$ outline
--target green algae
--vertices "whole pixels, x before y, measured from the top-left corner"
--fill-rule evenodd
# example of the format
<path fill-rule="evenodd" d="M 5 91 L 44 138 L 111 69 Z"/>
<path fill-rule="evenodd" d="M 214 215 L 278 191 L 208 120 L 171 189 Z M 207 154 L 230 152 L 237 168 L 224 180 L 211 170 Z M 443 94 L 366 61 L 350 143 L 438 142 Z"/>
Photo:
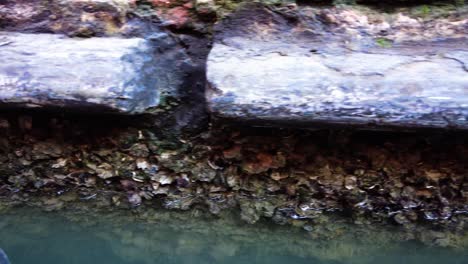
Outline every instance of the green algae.
<path fill-rule="evenodd" d="M 391 48 L 392 46 L 392 42 L 389 40 L 385 38 L 377 38 L 375 41 L 378 46 L 382 48 Z"/>

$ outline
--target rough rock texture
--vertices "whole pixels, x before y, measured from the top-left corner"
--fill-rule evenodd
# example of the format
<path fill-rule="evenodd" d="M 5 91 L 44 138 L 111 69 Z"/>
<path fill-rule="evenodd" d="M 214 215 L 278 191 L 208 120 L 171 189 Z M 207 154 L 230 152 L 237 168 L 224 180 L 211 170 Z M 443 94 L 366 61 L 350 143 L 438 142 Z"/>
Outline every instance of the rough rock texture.
<path fill-rule="evenodd" d="M 2 0 L 0 3 L 0 28 L 6 30 L 31 32 L 56 33 L 87 37 L 93 36 L 112 35 L 118 34 L 125 30 L 128 21 L 127 14 L 134 5 L 134 1 L 128 0 L 63 0 L 53 1 L 31 0 Z"/>
<path fill-rule="evenodd" d="M 16 115 L 12 113 L 0 117 L 0 197 L 13 202 L 32 204 L 54 211 L 72 205 L 78 201 L 88 202 L 97 201 L 102 207 L 111 209 L 148 208 L 161 208 L 186 211 L 196 209 L 223 217 L 225 212 L 234 209 L 237 216 L 248 223 L 255 223 L 264 218 L 279 224 L 290 224 L 306 228 L 323 229 L 323 224 L 335 216 L 344 216 L 358 225 L 396 224 L 403 227 L 409 238 L 430 229 L 447 230 L 466 237 L 468 214 L 468 186 L 466 165 L 468 160 L 468 144 L 466 135 L 458 132 L 428 133 L 396 133 L 337 131 L 312 131 L 263 128 L 244 128 L 236 126 L 216 127 L 194 137 L 180 137 L 170 141 L 159 134 L 160 130 L 141 127 L 129 127 L 132 123 L 125 123 L 120 119 L 94 119 L 69 116 L 64 118 L 59 115 Z"/>
<path fill-rule="evenodd" d="M 133 114 L 147 112 L 159 105 L 163 93 L 176 95 L 184 77 L 178 68 L 185 58 L 175 55 L 170 52 L 163 53 L 155 48 L 171 44 L 166 42 L 169 36 L 161 33 L 148 41 L 140 38 L 123 39 L 111 38 L 73 39 L 58 35 L 44 34 L 26 34 L 4 33 L 0 35 L 1 42 L 0 53 L 3 62 L 0 66 L 0 102 L 4 105 L 35 107 L 57 106 L 68 108 L 77 108 L 89 112 L 93 107 L 101 110 Z"/>
<path fill-rule="evenodd" d="M 442 40 L 429 38 L 418 42 L 410 34 L 402 39 L 384 39 L 374 33 L 375 24 L 354 23 L 344 33 L 325 20 L 338 21 L 327 13 L 312 17 L 287 17 L 257 5 L 249 5 L 217 27 L 218 36 L 208 59 L 208 79 L 211 89 L 207 96 L 211 110 L 216 116 L 259 122 L 287 122 L 303 125 L 318 124 L 344 124 L 366 126 L 388 126 L 456 128 L 468 129 L 468 42 L 463 36 L 463 26 Z M 366 33 L 353 32 L 353 26 Z M 392 25 L 387 25 L 390 36 Z M 466 21 L 461 21 L 465 28 L 466 33 Z M 406 30 L 412 32 L 413 27 Z"/>
<path fill-rule="evenodd" d="M 142 69 L 139 74 L 144 75 L 153 70 L 152 80 L 158 80 L 154 85 L 162 89 L 157 92 L 160 97 L 157 109 L 150 109 L 150 113 L 159 113 L 146 122 L 158 126 L 160 130 L 165 130 L 170 134 L 174 135 L 182 131 L 196 131 L 205 126 L 208 116 L 205 105 L 204 89 L 205 85 L 205 66 L 208 49 L 209 38 L 191 34 L 173 34 L 167 28 L 163 19 L 158 17 L 152 8 L 147 12 L 143 10 L 143 1 L 121 0 L 72 0 L 50 1 L 34 0 L 28 1 L 1 0 L 0 5 L 0 31 L 31 33 L 52 33 L 70 36 L 87 38 L 94 37 L 114 37 L 146 39 L 151 50 L 146 56 L 153 61 L 150 66 Z M 107 43 L 109 51 L 115 47 L 111 40 L 97 39 L 92 41 Z M 5 45 L 10 46 L 7 41 L 2 40 L 3 36 L 0 36 L 1 49 Z M 146 97 L 142 100 L 152 100 Z M 139 118 L 135 123 L 141 123 Z"/>

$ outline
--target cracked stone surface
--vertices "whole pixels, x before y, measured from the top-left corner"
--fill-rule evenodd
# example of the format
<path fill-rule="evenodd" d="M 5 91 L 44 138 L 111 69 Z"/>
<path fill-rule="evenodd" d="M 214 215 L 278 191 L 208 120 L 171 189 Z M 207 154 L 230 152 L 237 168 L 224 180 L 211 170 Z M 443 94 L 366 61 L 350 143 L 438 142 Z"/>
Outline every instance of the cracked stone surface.
<path fill-rule="evenodd" d="M 218 27 L 218 36 L 208 60 L 208 78 L 210 90 L 207 95 L 210 109 L 216 116 L 241 120 L 275 124 L 284 122 L 307 126 L 318 124 L 341 124 L 365 127 L 405 127 L 468 128 L 468 74 L 467 67 L 468 47 L 466 39 L 458 38 L 397 43 L 389 47 L 371 46 L 365 36 L 349 45 L 349 36 L 336 34 L 310 33 L 306 36 L 300 33 L 302 24 L 295 24 L 267 10 L 249 10 L 232 17 Z M 257 12 L 257 21 L 248 25 L 242 22 L 250 12 Z"/>
<path fill-rule="evenodd" d="M 150 40 L 139 38 L 93 38 L 89 39 L 69 38 L 60 35 L 8 33 L 0 33 L 0 56 L 2 60 L 0 67 L 0 106 L 29 107 L 58 107 L 83 111 L 87 112 L 92 111 L 133 114 L 145 113 L 158 106 L 163 92 L 166 94 L 175 93 L 182 83 L 183 74 L 179 69 L 185 58 L 180 54 L 174 53 L 167 47 L 173 44 L 167 35 L 161 33 Z"/>

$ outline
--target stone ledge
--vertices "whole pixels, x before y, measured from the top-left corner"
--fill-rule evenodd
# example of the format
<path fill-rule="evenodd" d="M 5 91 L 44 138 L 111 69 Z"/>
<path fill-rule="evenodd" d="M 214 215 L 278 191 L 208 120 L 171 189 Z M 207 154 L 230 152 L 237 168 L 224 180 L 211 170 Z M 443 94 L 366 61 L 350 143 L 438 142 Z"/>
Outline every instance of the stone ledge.
<path fill-rule="evenodd" d="M 210 89 L 207 98 L 211 111 L 217 116 L 244 121 L 296 124 L 302 126 L 321 124 L 332 124 L 380 127 L 395 127 L 468 128 L 468 76 L 467 63 L 468 49 L 466 39 L 460 38 L 439 40 L 433 39 L 417 42 L 406 41 L 386 47 L 377 44 L 369 45 L 369 35 L 359 36 L 335 32 L 333 26 L 328 29 L 318 23 L 304 30 L 305 23 L 301 21 L 295 24 L 285 18 L 263 9 L 242 10 L 219 26 L 217 39 L 208 59 L 208 78 Z M 257 19 L 248 21 L 249 16 Z"/>
<path fill-rule="evenodd" d="M 175 68 L 179 60 L 170 51 L 163 55 L 155 53 L 155 48 L 162 46 L 141 38 L 124 39 L 120 38 L 105 38 L 77 39 L 51 34 L 34 34 L 0 33 L 0 55 L 3 61 L 0 67 L 0 104 L 5 106 L 36 107 L 60 107 L 81 110 L 86 112 L 94 108 L 98 109 L 103 112 L 115 112 L 129 114 L 136 114 L 143 113 L 159 105 L 161 92 L 167 90 L 175 90 L 180 86 L 182 77 Z"/>

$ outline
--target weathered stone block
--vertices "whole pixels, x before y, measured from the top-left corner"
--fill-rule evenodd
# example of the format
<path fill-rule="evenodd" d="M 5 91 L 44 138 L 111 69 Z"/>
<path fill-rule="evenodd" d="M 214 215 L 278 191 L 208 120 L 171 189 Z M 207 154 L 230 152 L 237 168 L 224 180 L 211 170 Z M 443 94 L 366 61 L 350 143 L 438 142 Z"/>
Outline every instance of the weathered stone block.
<path fill-rule="evenodd" d="M 218 26 L 218 36 L 208 60 L 208 78 L 210 89 L 207 98 L 210 108 L 214 115 L 244 121 L 265 122 L 274 124 L 289 123 L 305 126 L 320 124 L 337 124 L 379 127 L 409 127 L 468 128 L 468 47 L 466 39 L 447 39 L 440 41 L 429 39 L 425 41 L 394 43 L 382 47 L 377 44 L 370 45 L 373 36 L 365 35 L 359 36 L 338 32 L 331 34 L 334 29 L 317 21 L 308 25 L 303 21 L 296 22 L 267 10 L 256 9 L 242 11 Z M 365 32 L 365 28 L 361 26 L 361 31 Z M 257 19 L 248 21 L 249 17 Z"/>
<path fill-rule="evenodd" d="M 68 38 L 63 36 L 50 34 L 34 34 L 0 33 L 0 57 L 2 61 L 0 65 L 0 105 L 7 106 L 34 107 L 60 107 L 78 110 L 90 111 L 94 108 L 102 112 L 118 112 L 128 114 L 146 113 L 159 105 L 161 94 L 176 96 L 184 78 L 181 65 L 185 63 L 186 58 L 178 51 L 172 52 L 168 46 L 173 44 L 167 34 L 160 33 L 151 40 L 139 38 L 124 39 L 120 38 L 96 38 L 86 39 Z"/>

